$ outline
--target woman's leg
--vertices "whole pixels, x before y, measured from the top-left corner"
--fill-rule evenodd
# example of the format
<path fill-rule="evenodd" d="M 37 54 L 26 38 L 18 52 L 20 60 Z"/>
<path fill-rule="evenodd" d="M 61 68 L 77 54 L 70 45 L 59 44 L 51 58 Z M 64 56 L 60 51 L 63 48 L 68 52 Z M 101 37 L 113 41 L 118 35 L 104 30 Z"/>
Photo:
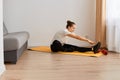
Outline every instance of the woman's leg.
<path fill-rule="evenodd" d="M 91 48 L 83 47 L 79 47 L 74 45 L 68 44 L 64 44 L 63 47 L 64 47 L 64 51 L 67 52 L 79 51 L 80 52 L 92 51 L 92 46 Z"/>
<path fill-rule="evenodd" d="M 50 49 L 54 52 L 63 51 L 63 48 L 61 43 L 57 40 L 53 41 L 53 42 L 50 47 L 52 48 Z"/>
<path fill-rule="evenodd" d="M 101 45 L 101 43 L 99 41 L 97 44 L 90 48 L 84 47 L 79 47 L 74 45 L 66 44 L 63 45 L 64 51 L 68 52 L 67 51 L 69 52 L 76 51 L 82 52 L 91 51 L 93 51 L 94 53 L 98 53 L 97 52 L 99 49 Z"/>
<path fill-rule="evenodd" d="M 51 45 L 51 50 L 54 52 L 62 51 L 67 52 L 79 51 L 80 52 L 93 51 L 95 54 L 97 52 L 101 45 L 101 43 L 99 41 L 97 44 L 90 48 L 84 47 L 80 47 L 68 44 L 64 44 L 62 47 L 62 44 L 57 40 L 55 40 Z"/>

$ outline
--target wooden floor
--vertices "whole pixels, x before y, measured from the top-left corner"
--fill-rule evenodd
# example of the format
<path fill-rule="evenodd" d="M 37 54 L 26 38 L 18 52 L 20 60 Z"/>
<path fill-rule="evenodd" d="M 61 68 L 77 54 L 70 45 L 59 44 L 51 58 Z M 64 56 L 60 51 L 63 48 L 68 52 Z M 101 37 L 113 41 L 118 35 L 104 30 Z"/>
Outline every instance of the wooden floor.
<path fill-rule="evenodd" d="M 108 53 L 110 54 L 106 56 L 102 56 L 98 58 L 94 57 L 78 56 L 71 55 L 55 54 L 46 53 L 40 52 L 30 51 L 26 51 L 20 58 L 16 65 L 7 63 L 6 66 L 7 69 L 2 76 L 0 80 L 120 80 L 120 54 L 116 53 Z"/>

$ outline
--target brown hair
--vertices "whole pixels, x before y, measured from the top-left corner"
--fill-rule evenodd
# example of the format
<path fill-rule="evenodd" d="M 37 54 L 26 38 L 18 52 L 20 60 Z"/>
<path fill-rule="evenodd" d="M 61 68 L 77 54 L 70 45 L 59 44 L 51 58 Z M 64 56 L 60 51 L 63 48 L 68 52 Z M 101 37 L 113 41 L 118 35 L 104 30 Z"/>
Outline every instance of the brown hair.
<path fill-rule="evenodd" d="M 69 20 L 67 20 L 67 23 L 66 28 L 71 27 L 74 25 L 75 25 L 75 23 Z"/>

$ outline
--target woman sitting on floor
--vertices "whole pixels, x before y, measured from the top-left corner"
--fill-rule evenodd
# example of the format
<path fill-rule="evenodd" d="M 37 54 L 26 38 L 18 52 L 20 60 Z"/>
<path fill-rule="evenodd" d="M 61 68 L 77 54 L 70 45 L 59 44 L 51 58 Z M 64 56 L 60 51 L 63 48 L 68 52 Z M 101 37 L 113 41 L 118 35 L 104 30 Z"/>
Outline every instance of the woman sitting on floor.
<path fill-rule="evenodd" d="M 65 52 L 70 52 L 77 51 L 81 52 L 92 51 L 95 53 L 97 53 L 97 52 L 99 49 L 101 45 L 101 43 L 100 42 L 96 43 L 88 39 L 75 34 L 76 33 L 73 33 L 76 27 L 76 24 L 75 23 L 71 21 L 67 21 L 66 29 L 64 30 L 58 31 L 54 36 L 51 46 L 51 50 L 54 52 L 62 51 Z M 89 48 L 85 47 L 81 47 L 69 44 L 66 44 L 66 38 L 67 36 L 70 37 L 80 40 L 85 41 L 91 44 L 95 44 L 94 46 L 93 46 Z"/>

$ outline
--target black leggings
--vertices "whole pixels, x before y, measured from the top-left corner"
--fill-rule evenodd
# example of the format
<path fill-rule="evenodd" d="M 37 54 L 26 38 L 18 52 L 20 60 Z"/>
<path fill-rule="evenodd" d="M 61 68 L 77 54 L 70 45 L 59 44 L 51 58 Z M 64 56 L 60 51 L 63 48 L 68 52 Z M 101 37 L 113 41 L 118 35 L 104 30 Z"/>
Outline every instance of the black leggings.
<path fill-rule="evenodd" d="M 66 44 L 62 45 L 58 40 L 57 40 L 53 41 L 53 42 L 50 47 L 52 48 L 50 49 L 54 52 L 62 51 L 65 52 L 70 52 L 77 51 L 81 52 L 92 51 L 92 48 L 80 47 L 68 44 Z"/>

